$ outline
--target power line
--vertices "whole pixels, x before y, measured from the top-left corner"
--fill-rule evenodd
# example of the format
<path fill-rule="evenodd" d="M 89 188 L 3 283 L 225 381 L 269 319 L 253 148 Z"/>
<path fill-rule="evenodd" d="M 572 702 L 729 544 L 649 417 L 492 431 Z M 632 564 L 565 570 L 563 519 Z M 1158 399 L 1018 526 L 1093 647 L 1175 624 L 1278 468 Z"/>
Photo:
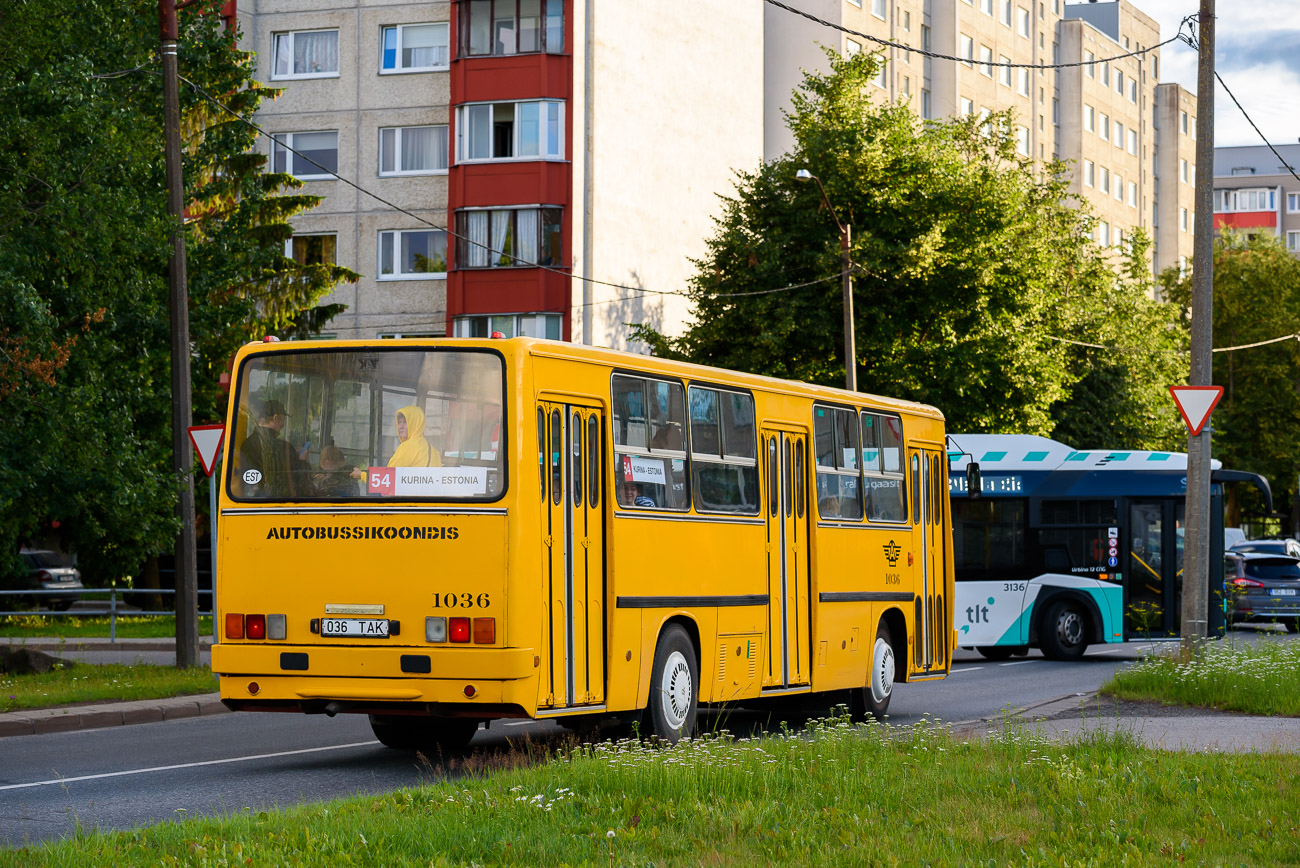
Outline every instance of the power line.
<path fill-rule="evenodd" d="M 971 58 L 949 55 L 908 45 L 862 32 L 825 20 L 776 0 L 764 0 L 769 4 L 823 26 L 879 44 L 931 58 L 990 68 L 995 67 L 1038 69 L 1064 69 L 1106 63 L 1146 54 L 1182 38 L 1182 28 L 1190 21 L 1190 16 L 1183 19 L 1176 35 L 1158 44 L 1114 56 L 1078 62 L 1043 64 L 977 61 Z"/>
<path fill-rule="evenodd" d="M 1228 347 L 1214 348 L 1211 352 L 1220 353 L 1249 349 L 1291 340 L 1300 341 L 1300 333 L 1295 333 L 1247 344 Z M 1067 344 L 1089 348 L 1105 350 L 1113 352 L 1135 352 L 1130 348 L 1110 346 L 1068 339 L 1052 335 L 1044 335 L 1045 338 Z"/>

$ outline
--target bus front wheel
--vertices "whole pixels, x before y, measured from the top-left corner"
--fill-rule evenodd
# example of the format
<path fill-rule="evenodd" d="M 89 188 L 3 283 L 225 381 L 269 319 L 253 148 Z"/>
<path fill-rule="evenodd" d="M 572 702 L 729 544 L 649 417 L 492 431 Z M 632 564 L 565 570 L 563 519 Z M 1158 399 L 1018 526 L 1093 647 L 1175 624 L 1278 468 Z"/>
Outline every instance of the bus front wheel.
<path fill-rule="evenodd" d="M 663 631 L 655 653 L 647 712 L 647 724 L 648 734 L 674 745 L 683 737 L 689 737 L 693 734 L 697 718 L 698 674 L 699 669 L 693 645 L 687 633 L 681 626 L 674 624 Z"/>
<path fill-rule="evenodd" d="M 976 651 L 985 658 L 992 661 L 1003 661 L 1009 659 L 1014 653 L 1016 649 L 1015 646 L 977 646 Z"/>
<path fill-rule="evenodd" d="M 386 747 L 399 750 L 414 750 L 419 749 L 454 753 L 462 751 L 468 746 L 478 728 L 478 720 L 463 718 L 430 718 L 418 716 L 404 716 L 370 715 L 369 719 L 374 736 Z"/>
<path fill-rule="evenodd" d="M 1087 617 L 1079 603 L 1069 599 L 1063 599 L 1050 604 L 1045 613 L 1039 630 L 1040 644 L 1045 657 L 1055 660 L 1067 661 L 1080 659 L 1087 647 Z"/>
<path fill-rule="evenodd" d="M 854 704 L 857 718 L 863 719 L 868 715 L 883 722 L 892 696 L 896 669 L 896 662 L 889 629 L 883 621 L 879 626 L 876 636 L 866 685 L 857 692 L 857 700 Z"/>

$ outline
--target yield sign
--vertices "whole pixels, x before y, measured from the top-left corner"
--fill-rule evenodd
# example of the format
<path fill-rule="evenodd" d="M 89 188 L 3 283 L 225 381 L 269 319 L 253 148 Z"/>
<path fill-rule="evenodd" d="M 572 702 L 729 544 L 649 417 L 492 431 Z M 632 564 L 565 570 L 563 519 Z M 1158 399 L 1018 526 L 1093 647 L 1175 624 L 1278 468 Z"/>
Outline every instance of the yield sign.
<path fill-rule="evenodd" d="M 210 477 L 213 472 L 216 458 L 224 435 L 224 424 L 193 426 L 187 429 L 192 443 L 200 459 L 205 475 Z"/>
<path fill-rule="evenodd" d="M 1225 390 L 1222 386 L 1171 386 L 1169 390 L 1177 405 L 1192 436 L 1199 435 Z"/>

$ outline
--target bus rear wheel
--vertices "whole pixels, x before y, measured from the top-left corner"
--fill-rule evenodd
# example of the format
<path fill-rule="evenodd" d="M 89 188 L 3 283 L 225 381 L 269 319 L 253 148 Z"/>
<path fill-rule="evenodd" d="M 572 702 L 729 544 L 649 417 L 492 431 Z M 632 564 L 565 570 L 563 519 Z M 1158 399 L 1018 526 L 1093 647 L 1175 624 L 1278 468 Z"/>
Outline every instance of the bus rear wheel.
<path fill-rule="evenodd" d="M 1087 647 L 1087 617 L 1078 602 L 1068 599 L 1063 599 L 1050 604 L 1045 613 L 1039 628 L 1040 643 L 1044 656 L 1054 660 L 1067 661 L 1080 659 Z"/>
<path fill-rule="evenodd" d="M 655 653 L 647 712 L 647 726 L 648 734 L 670 744 L 676 744 L 681 738 L 693 735 L 696 722 L 698 701 L 698 668 L 694 647 L 687 633 L 681 626 L 674 624 L 665 629 L 661 636 Z"/>
<path fill-rule="evenodd" d="M 419 716 L 404 716 L 370 715 L 369 719 L 374 736 L 386 747 L 399 750 L 413 750 L 440 751 L 446 753 L 457 753 L 467 748 L 478 728 L 478 720 L 463 718 L 431 718 Z"/>
<path fill-rule="evenodd" d="M 1015 652 L 1015 646 L 977 646 L 976 651 L 985 658 L 992 661 L 1003 661 L 1009 659 Z"/>
<path fill-rule="evenodd" d="M 856 718 L 863 719 L 868 715 L 880 721 L 884 720 L 892 695 L 896 670 L 896 661 L 889 629 L 883 621 L 879 626 L 873 647 L 872 656 L 866 685 L 856 692 L 854 708 Z"/>

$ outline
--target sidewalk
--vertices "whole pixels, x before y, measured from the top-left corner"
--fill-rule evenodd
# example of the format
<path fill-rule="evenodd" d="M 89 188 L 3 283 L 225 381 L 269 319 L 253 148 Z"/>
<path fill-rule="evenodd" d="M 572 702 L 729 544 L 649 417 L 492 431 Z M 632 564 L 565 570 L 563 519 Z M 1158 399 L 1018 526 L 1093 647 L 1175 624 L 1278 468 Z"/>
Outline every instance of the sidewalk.
<path fill-rule="evenodd" d="M 17 638 L 0 638 L 0 648 L 23 647 L 37 650 L 63 658 L 95 664 L 119 663 L 130 664 L 140 662 L 161 665 L 170 665 L 175 663 L 175 642 L 173 638 L 120 638 L 112 642 L 106 637 L 59 638 L 49 637 Z M 199 636 L 200 663 L 208 664 L 210 659 L 211 636 Z"/>

